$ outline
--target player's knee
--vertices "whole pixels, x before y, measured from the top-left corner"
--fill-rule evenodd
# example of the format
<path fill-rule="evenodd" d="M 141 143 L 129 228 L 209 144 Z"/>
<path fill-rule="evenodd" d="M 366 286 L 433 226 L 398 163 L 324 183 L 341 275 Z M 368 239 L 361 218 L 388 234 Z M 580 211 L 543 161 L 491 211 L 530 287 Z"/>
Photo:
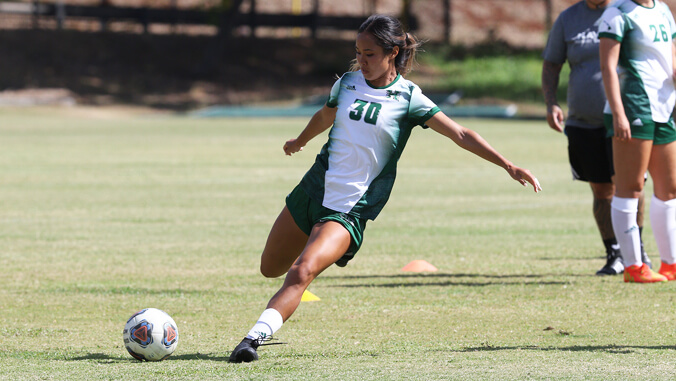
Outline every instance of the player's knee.
<path fill-rule="evenodd" d="M 629 182 L 625 183 L 616 185 L 616 189 L 615 196 L 626 198 L 640 198 L 643 191 L 643 182 L 632 182 L 630 183 Z"/>
<path fill-rule="evenodd" d="M 307 263 L 299 263 L 292 266 L 287 277 L 293 283 L 299 285 L 307 286 L 315 279 L 317 275 L 317 271 L 313 267 Z"/>

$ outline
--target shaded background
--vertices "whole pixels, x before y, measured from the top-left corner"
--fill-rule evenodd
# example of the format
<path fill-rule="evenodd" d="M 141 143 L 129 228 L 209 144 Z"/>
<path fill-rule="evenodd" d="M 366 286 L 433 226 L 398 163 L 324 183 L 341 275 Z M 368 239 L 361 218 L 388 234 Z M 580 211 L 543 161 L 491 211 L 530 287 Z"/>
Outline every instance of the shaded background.
<path fill-rule="evenodd" d="M 461 59 L 469 52 L 480 55 L 538 54 L 544 45 L 551 20 L 576 0 L 364 0 L 44 0 L 0 0 L 0 90 L 7 97 L 38 93 L 38 89 L 56 89 L 83 104 L 125 103 L 176 109 L 188 109 L 217 104 L 248 104 L 254 102 L 279 101 L 324 94 L 338 75 L 346 71 L 353 56 L 354 26 L 373 13 L 392 14 L 404 20 L 418 37 L 427 40 L 426 51 L 446 51 L 448 59 Z M 266 26 L 265 21 L 272 19 L 279 23 L 302 26 Z M 322 27 L 317 20 L 332 20 L 332 25 Z M 434 76 L 435 72 L 423 69 L 424 76 Z M 676 0 L 666 1 L 672 8 Z M 89 15 L 76 14 L 84 9 Z"/>

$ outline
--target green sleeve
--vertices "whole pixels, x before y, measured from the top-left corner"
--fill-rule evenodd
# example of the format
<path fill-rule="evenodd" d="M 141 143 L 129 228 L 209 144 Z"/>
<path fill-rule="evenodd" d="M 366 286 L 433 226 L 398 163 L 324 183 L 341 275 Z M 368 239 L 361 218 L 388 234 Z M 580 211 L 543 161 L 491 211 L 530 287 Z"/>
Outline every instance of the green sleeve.
<path fill-rule="evenodd" d="M 328 99 L 326 103 L 327 107 L 332 108 L 333 108 L 337 107 L 338 103 L 338 97 L 340 93 L 340 92 L 342 77 L 341 78 L 337 80 L 334 84 L 332 88 Z"/>

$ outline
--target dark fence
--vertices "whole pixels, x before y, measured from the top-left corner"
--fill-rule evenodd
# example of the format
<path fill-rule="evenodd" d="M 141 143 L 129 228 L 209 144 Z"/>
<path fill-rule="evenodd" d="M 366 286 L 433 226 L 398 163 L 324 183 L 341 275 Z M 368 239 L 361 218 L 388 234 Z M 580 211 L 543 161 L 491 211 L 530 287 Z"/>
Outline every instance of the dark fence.
<path fill-rule="evenodd" d="M 101 24 L 101 30 L 105 30 L 107 22 L 118 21 L 124 21 L 137 23 L 142 25 L 145 33 L 149 33 L 149 24 L 189 25 L 209 25 L 218 27 L 220 33 L 224 33 L 240 26 L 250 26 L 253 35 L 256 27 L 279 27 L 308 28 L 311 32 L 312 37 L 316 37 L 318 29 L 356 30 L 363 21 L 365 17 L 345 16 L 324 16 L 320 14 L 316 10 L 308 14 L 278 14 L 256 13 L 253 9 L 250 13 L 229 12 L 214 10 L 199 10 L 144 8 L 101 6 L 84 6 L 66 5 L 62 3 L 50 4 L 33 1 L 32 3 L 18 2 L 0 2 L 0 13 L 17 14 L 32 17 L 34 27 L 38 26 L 38 19 L 55 19 L 59 29 L 64 27 L 66 19 L 92 19 L 99 20 Z M 413 17 L 410 21 L 410 26 L 415 29 L 416 21 Z"/>

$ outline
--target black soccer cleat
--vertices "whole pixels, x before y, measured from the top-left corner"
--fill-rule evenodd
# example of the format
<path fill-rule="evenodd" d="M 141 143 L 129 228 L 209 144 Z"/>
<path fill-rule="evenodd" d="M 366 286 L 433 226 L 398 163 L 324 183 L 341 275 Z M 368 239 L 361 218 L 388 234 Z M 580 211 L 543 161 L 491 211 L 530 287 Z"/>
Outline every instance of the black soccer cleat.
<path fill-rule="evenodd" d="M 258 360 L 258 355 L 256 350 L 260 345 L 258 341 L 253 339 L 248 338 L 244 338 L 235 348 L 231 354 L 229 360 L 229 362 L 233 363 L 250 362 Z"/>
<path fill-rule="evenodd" d="M 268 341 L 274 340 L 270 335 L 269 337 L 256 339 L 244 338 L 234 349 L 229 358 L 229 362 L 234 363 L 250 362 L 258 360 L 257 348 L 261 346 L 271 345 L 287 344 L 282 342 L 277 342 L 271 343 Z"/>
<path fill-rule="evenodd" d="M 596 272 L 596 275 L 602 276 L 607 275 L 616 275 L 624 273 L 624 266 L 622 260 L 621 255 L 619 250 L 612 250 L 607 253 L 607 261 L 603 268 Z"/>

